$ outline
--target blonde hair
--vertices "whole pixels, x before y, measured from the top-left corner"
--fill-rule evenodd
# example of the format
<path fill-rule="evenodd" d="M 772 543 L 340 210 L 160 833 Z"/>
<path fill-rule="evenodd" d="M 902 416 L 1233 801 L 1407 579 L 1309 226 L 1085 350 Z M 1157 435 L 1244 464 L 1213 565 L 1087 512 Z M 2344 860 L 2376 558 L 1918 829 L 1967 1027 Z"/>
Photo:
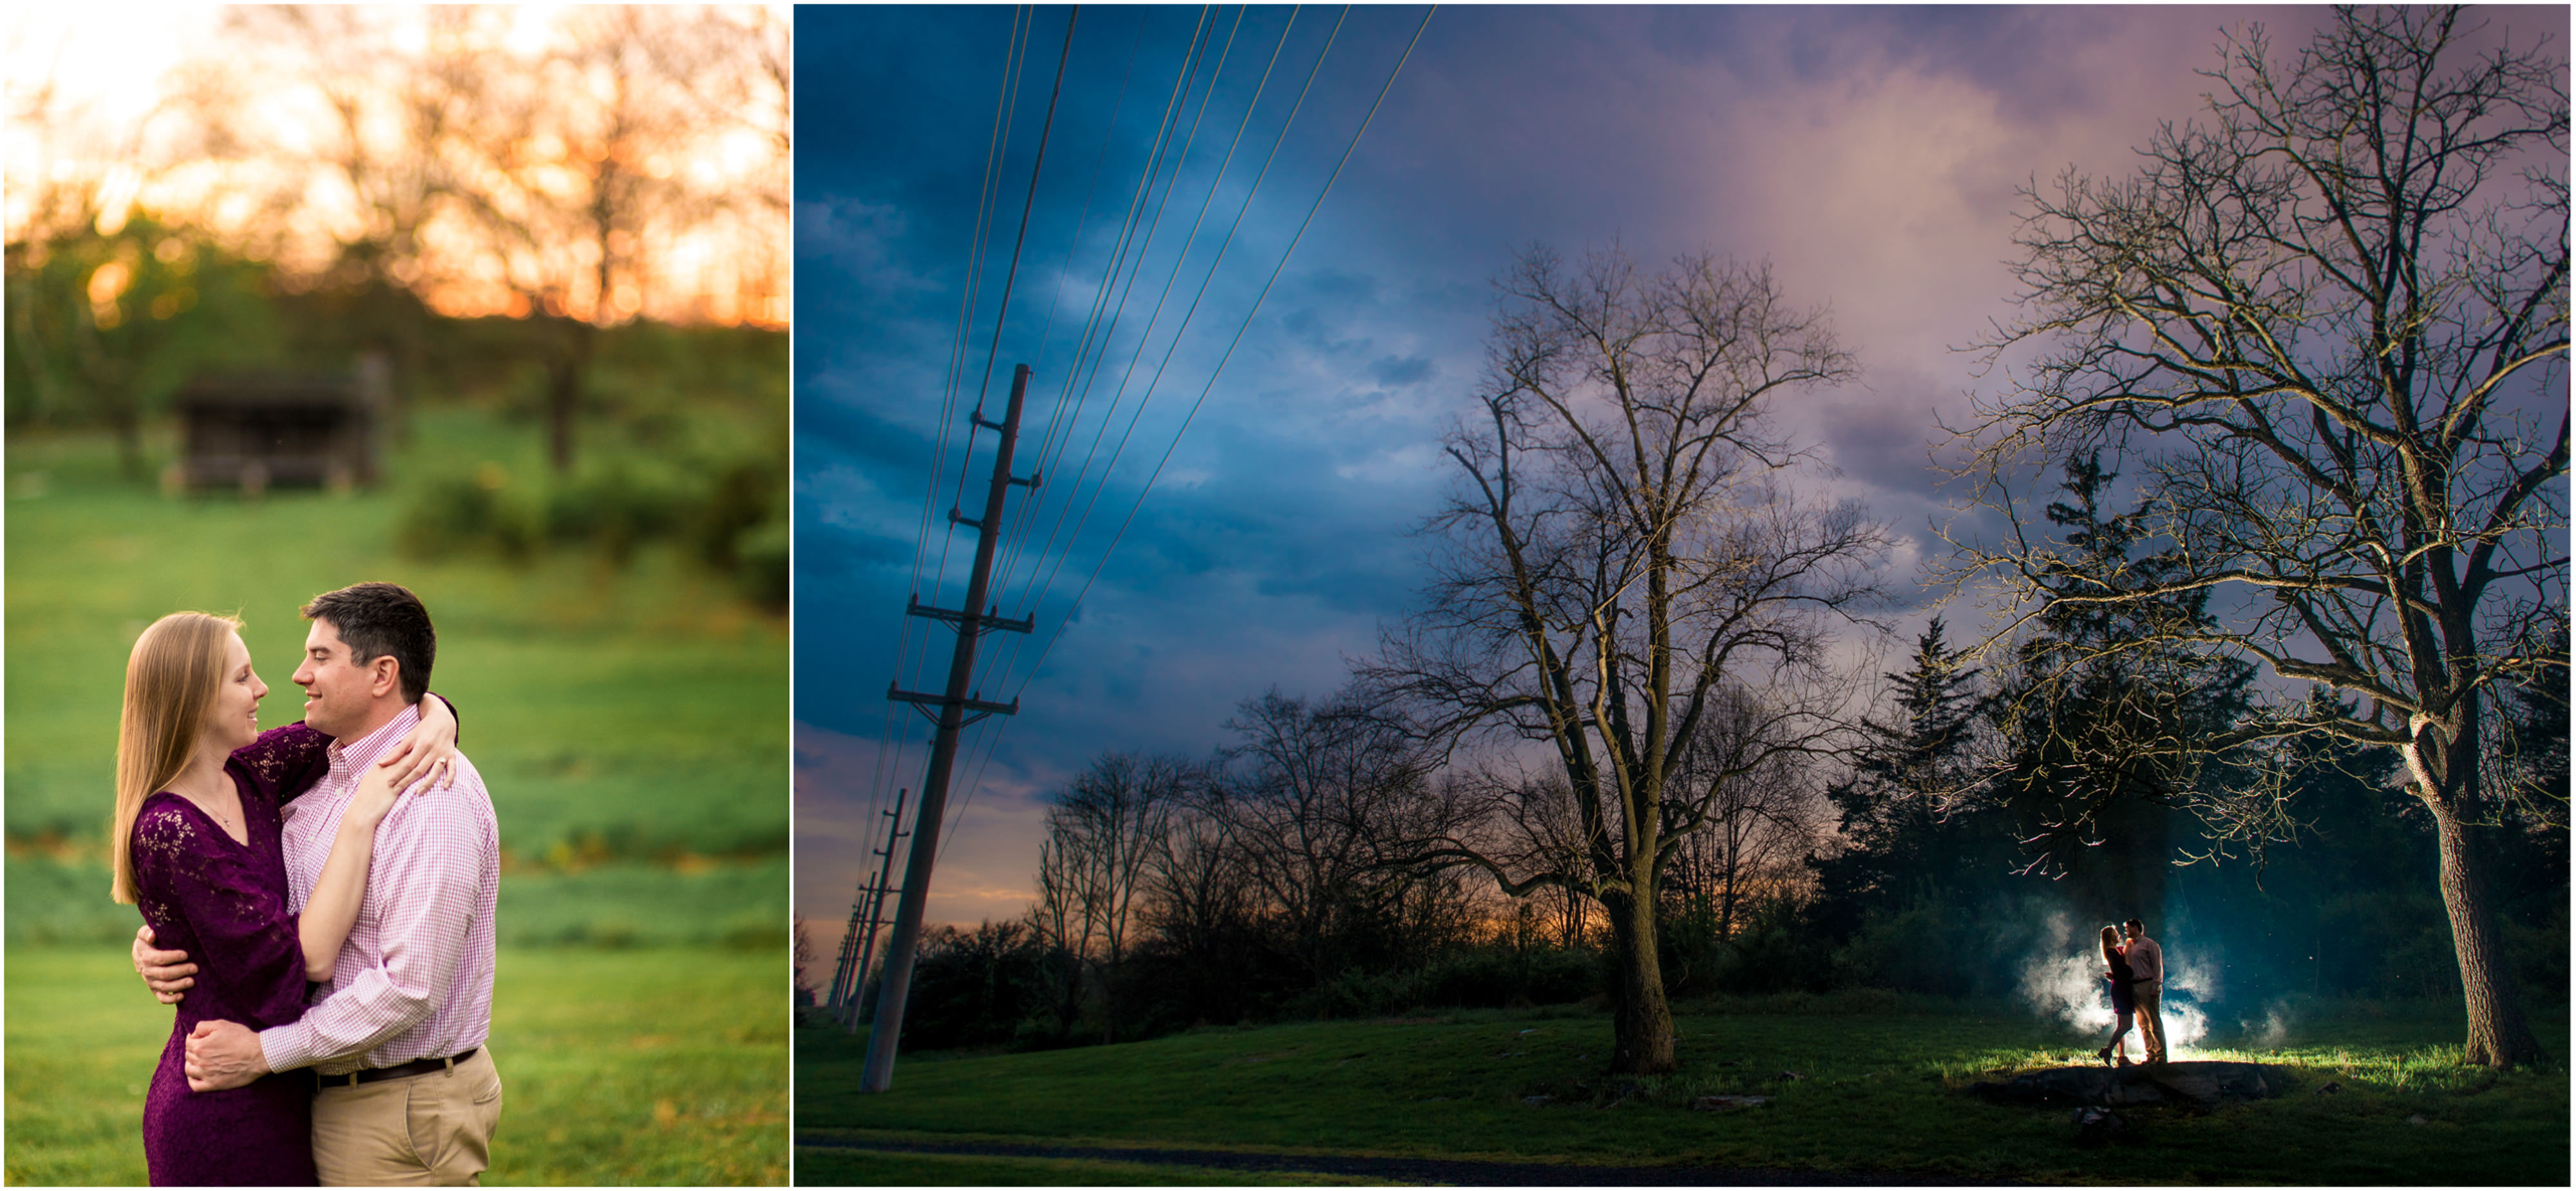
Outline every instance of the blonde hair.
<path fill-rule="evenodd" d="M 2117 949 L 2120 941 L 2119 928 L 2107 925 L 2102 928 L 2100 935 L 2100 944 L 2105 962 L 2110 961 Z"/>
<path fill-rule="evenodd" d="M 143 801 L 161 790 L 185 768 L 201 734 L 206 716 L 221 682 L 228 638 L 242 626 L 237 618 L 199 612 L 167 614 L 143 631 L 135 644 L 127 667 L 116 762 L 116 797 L 112 828 L 113 869 L 112 898 L 128 905 L 137 901 L 130 838 Z"/>

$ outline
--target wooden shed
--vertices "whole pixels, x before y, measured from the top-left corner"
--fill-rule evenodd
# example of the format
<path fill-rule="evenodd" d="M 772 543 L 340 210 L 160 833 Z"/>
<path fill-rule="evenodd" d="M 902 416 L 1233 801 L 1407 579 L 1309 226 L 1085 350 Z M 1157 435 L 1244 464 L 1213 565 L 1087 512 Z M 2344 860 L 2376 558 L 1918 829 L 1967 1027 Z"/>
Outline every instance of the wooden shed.
<path fill-rule="evenodd" d="M 373 482 L 377 477 L 380 430 L 387 409 L 384 367 L 371 358 L 346 375 L 313 377 L 244 376 L 196 379 L 173 399 L 181 423 L 182 451 L 165 476 L 165 487 L 183 491 L 232 486 L 254 496 L 271 486 L 346 488 Z"/>

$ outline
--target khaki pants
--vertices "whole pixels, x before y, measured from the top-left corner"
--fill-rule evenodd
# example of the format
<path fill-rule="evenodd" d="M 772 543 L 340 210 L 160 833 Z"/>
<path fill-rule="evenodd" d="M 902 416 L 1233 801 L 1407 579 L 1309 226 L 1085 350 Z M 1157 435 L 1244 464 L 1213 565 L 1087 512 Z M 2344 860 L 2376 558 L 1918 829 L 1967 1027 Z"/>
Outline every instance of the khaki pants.
<path fill-rule="evenodd" d="M 2160 983 L 2142 983 L 2133 986 L 2137 1024 L 2150 1061 L 2164 1059 L 2166 1049 L 2159 1009 Z"/>
<path fill-rule="evenodd" d="M 479 1186 L 479 1174 L 488 1167 L 489 1143 L 501 1109 L 502 1087 L 487 1046 L 447 1070 L 356 1085 L 325 1087 L 316 1094 L 313 1106 L 313 1149 L 320 1180 L 324 1186 Z"/>

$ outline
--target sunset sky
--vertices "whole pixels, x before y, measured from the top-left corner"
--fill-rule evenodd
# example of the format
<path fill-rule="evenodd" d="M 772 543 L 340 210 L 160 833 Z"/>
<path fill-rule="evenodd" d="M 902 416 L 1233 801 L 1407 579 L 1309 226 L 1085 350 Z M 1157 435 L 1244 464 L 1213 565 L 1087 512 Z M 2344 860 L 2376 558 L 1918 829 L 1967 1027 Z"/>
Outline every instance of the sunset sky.
<path fill-rule="evenodd" d="M 2264 22 L 2279 55 L 2332 16 L 2326 8 L 1457 8 L 1438 11 L 1257 315 L 1245 317 L 1424 14 L 1398 6 L 1351 10 L 1081 534 L 1006 571 L 1002 612 L 1036 617 L 1034 639 L 986 638 L 1004 651 L 982 697 L 1022 699 L 1020 715 L 972 730 L 928 914 L 934 922 L 1015 916 L 1030 899 L 1042 795 L 1105 748 L 1209 753 L 1234 705 L 1269 688 L 1322 697 L 1413 603 L 1425 543 L 1411 536 L 1449 483 L 1436 444 L 1479 384 L 1493 278 L 1522 246 L 1544 242 L 1571 256 L 1615 243 L 1648 264 L 1701 248 L 1769 262 L 1793 302 L 1824 305 L 1864 371 L 1857 383 L 1784 403 L 1782 422 L 1839 470 L 1801 482 L 1863 499 L 1907 540 L 1889 577 L 1909 629 L 1930 611 L 1915 576 L 1948 503 L 1926 461 L 1937 419 L 2003 382 L 1959 348 L 2007 315 L 2018 189 L 2067 169 L 2123 176 L 2160 123 L 2194 117 L 2223 30 Z M 920 781 L 927 729 L 884 688 L 939 689 L 951 637 L 903 614 L 906 597 L 956 607 L 974 537 L 939 527 L 957 488 L 963 422 L 979 391 L 996 419 L 1014 362 L 1033 366 L 1030 426 L 1046 426 L 1075 360 L 1079 335 L 1200 9 L 1124 7 L 1081 11 L 991 372 L 987 351 L 1068 18 L 1064 8 L 1037 11 L 1011 107 L 967 349 L 955 350 L 1014 10 L 859 6 L 798 11 L 797 362 L 797 910 L 836 939 L 881 806 Z M 1037 495 L 1041 542 L 1072 482 L 1098 409 L 1120 393 L 1119 436 L 1339 13 L 1302 9 L 1145 351 L 1134 337 L 1290 16 L 1284 8 L 1213 14 L 1228 56 L 1073 441 Z M 1071 602 L 1175 434 L 1179 443 L 1070 624 Z M 2487 9 L 2493 31 L 2564 36 L 2563 9 Z M 951 367 L 964 378 L 936 498 L 926 501 Z M 964 512 L 975 516 L 994 435 L 976 434 Z M 1244 338 L 1211 386 L 1210 375 L 1239 326 Z"/>
<path fill-rule="evenodd" d="M 0 24 L 11 109 L 5 144 L 9 228 L 15 237 L 29 218 L 38 178 L 91 193 L 110 232 L 134 209 L 178 217 L 254 247 L 277 240 L 282 266 L 308 269 L 330 260 L 333 242 L 356 238 L 361 210 L 330 170 L 313 168 L 304 157 L 330 154 L 335 126 L 294 47 L 227 27 L 227 9 L 203 5 L 111 4 L 73 7 L 15 6 Z M 705 196 L 741 197 L 785 179 L 781 146 L 772 140 L 781 111 L 775 84 L 721 120 L 699 117 L 633 164 L 691 189 L 695 210 L 647 228 L 633 261 L 635 281 L 606 296 L 612 315 L 784 326 L 788 302 L 783 233 L 776 201 L 715 211 Z M 530 281 L 502 284 L 498 257 L 452 213 L 422 226 L 422 295 L 450 315 L 525 314 Z M 530 78 L 544 52 L 570 44 L 593 13 L 559 4 L 477 8 L 461 24 L 463 54 L 498 79 Z M 382 41 L 323 56 L 336 71 L 366 72 L 382 53 L 417 58 L 441 36 L 419 6 L 368 8 L 354 23 Z M 185 112 L 191 95 L 218 95 L 240 138 L 223 160 L 206 155 Z M 380 105 L 368 123 L 377 160 L 399 160 L 410 148 L 391 136 Z M 524 179 L 539 189 L 578 190 L 581 170 L 531 169 Z M 586 114 L 559 72 L 544 79 L 556 113 Z M 534 255 L 580 255 L 583 243 L 541 228 Z M 582 147 L 538 137 L 532 155 L 566 162 Z M 747 27 L 763 16 L 758 6 L 719 10 L 720 18 Z M 567 305 L 591 318 L 597 297 L 576 285 Z M 789 11 L 773 4 L 766 14 L 770 29 L 784 29 Z M 277 210 L 292 204 L 292 223 L 278 236 Z M 582 273 L 585 266 L 553 261 L 555 272 Z M 605 80 L 584 79 L 595 94 Z"/>

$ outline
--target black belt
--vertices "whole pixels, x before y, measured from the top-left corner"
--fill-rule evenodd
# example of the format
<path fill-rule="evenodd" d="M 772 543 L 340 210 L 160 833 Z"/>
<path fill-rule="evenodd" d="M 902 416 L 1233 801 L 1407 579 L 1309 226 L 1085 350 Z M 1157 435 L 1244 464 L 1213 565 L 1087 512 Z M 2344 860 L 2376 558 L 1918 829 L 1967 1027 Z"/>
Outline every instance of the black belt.
<path fill-rule="evenodd" d="M 354 1072 L 328 1075 L 315 1072 L 316 1088 L 351 1086 L 442 1071 L 469 1059 L 479 1050 L 479 1046 L 446 1058 L 424 1058 L 385 1068 L 362 1069 Z"/>

